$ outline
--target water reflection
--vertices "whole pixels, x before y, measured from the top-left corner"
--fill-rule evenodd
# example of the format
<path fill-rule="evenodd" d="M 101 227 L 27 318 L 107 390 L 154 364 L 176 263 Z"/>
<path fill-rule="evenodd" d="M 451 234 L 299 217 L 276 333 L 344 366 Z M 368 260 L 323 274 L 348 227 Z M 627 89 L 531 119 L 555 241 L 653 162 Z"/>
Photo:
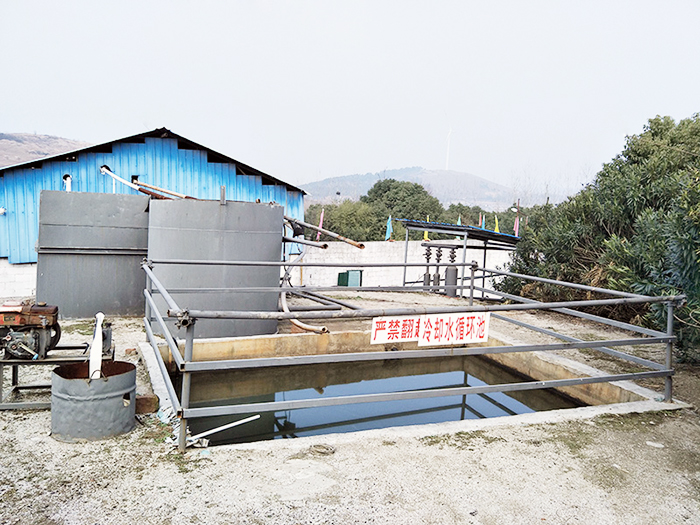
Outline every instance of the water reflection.
<path fill-rule="evenodd" d="M 516 382 L 524 379 L 477 355 L 444 358 L 392 360 L 313 365 L 193 374 L 190 407 L 198 407 L 332 397 L 426 389 L 434 389 Z M 353 404 L 260 413 L 261 418 L 256 421 L 212 435 L 210 441 L 214 444 L 232 443 L 399 426 L 502 416 L 579 406 L 575 401 L 547 390 L 500 393 Z M 251 414 L 190 419 L 190 431 L 195 434 L 244 418 Z"/>

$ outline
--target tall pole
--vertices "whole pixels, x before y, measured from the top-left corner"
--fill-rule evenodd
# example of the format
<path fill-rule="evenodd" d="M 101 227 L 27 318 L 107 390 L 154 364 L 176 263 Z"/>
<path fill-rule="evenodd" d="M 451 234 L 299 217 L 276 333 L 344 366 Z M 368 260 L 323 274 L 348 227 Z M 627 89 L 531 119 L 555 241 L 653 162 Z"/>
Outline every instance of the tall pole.
<path fill-rule="evenodd" d="M 673 335 L 673 321 L 674 309 L 673 305 L 670 301 L 667 305 L 667 333 L 671 338 Z M 668 375 L 665 379 L 664 398 L 664 402 L 672 402 L 672 377 Z M 672 352 L 673 346 L 671 342 L 668 342 L 666 346 L 665 366 L 667 370 L 671 369 L 673 365 Z"/>
<path fill-rule="evenodd" d="M 447 143 L 446 158 L 445 171 L 449 170 L 449 163 L 450 143 L 450 139 L 452 131 L 452 128 L 450 128 L 447 137 Z"/>
<path fill-rule="evenodd" d="M 193 348 L 195 320 L 191 320 L 191 324 L 186 327 L 185 347 L 184 358 L 185 363 L 191 363 L 193 356 Z M 180 404 L 183 409 L 188 409 L 190 400 L 191 378 L 191 372 L 183 371 L 182 376 L 181 400 Z M 182 417 L 180 423 L 180 430 L 178 438 L 178 448 L 180 452 L 186 451 L 187 437 L 187 418 Z"/>

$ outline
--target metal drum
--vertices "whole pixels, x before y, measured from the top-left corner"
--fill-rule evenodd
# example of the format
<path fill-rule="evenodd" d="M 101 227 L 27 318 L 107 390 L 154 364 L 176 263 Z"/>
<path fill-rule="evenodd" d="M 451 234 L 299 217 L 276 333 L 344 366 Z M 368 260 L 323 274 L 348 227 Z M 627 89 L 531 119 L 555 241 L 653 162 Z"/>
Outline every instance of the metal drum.
<path fill-rule="evenodd" d="M 88 363 L 81 363 L 66 365 L 54 369 L 52 376 L 51 405 L 51 432 L 53 437 L 59 441 L 71 443 L 96 440 L 127 433 L 135 427 L 136 367 L 132 363 L 116 361 L 102 363 L 102 378 L 88 380 Z"/>

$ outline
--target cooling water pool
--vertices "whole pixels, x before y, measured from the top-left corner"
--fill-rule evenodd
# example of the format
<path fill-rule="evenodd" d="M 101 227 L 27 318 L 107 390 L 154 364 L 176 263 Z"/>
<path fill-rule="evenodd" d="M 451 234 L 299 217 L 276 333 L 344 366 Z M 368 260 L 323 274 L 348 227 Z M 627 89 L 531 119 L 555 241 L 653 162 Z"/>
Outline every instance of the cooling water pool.
<path fill-rule="evenodd" d="M 477 355 L 444 358 L 391 360 L 370 362 L 325 364 L 195 374 L 192 379 L 190 407 L 194 408 L 227 404 L 239 404 L 349 396 L 354 395 L 507 383 L 522 381 L 523 378 Z M 549 390 L 531 390 L 505 393 L 476 394 L 341 405 L 191 419 L 187 422 L 193 435 L 257 414 L 261 416 L 258 420 L 208 436 L 213 445 L 356 431 L 389 427 L 506 416 L 531 412 L 581 406 L 579 402 Z"/>

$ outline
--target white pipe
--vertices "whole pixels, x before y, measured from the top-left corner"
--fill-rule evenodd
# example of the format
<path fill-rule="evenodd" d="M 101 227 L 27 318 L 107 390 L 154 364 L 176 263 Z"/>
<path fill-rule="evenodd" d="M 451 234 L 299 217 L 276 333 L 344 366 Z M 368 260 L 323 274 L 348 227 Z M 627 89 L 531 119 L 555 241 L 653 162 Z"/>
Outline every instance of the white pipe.
<path fill-rule="evenodd" d="M 94 379 L 99 378 L 101 374 L 102 356 L 103 347 L 102 338 L 102 326 L 105 315 L 101 312 L 96 313 L 96 322 L 94 336 L 90 349 L 89 356 L 89 372 L 88 379 Z"/>
<path fill-rule="evenodd" d="M 296 319 L 290 319 L 290 322 L 294 325 L 304 330 L 320 334 L 329 333 L 328 327 L 324 326 L 317 326 L 304 323 Z M 286 292 L 282 292 L 280 295 L 280 301 L 282 308 L 284 312 L 289 313 L 290 311 L 287 304 L 286 297 Z"/>
<path fill-rule="evenodd" d="M 137 191 L 139 191 L 139 187 L 132 183 L 118 176 L 109 170 L 106 166 L 102 166 L 99 171 L 103 174 L 106 174 L 112 177 L 116 181 L 118 181 L 124 184 Z M 113 192 L 115 189 L 113 183 Z"/>
<path fill-rule="evenodd" d="M 259 419 L 261 416 L 258 414 L 244 419 L 209 430 L 188 438 L 188 442 L 193 442 L 199 439 L 221 431 L 253 421 Z"/>

